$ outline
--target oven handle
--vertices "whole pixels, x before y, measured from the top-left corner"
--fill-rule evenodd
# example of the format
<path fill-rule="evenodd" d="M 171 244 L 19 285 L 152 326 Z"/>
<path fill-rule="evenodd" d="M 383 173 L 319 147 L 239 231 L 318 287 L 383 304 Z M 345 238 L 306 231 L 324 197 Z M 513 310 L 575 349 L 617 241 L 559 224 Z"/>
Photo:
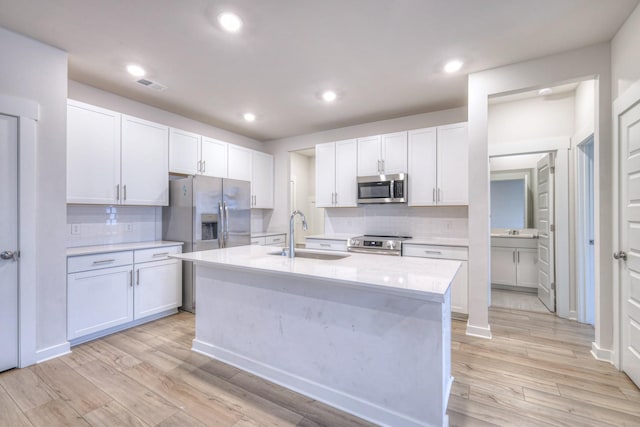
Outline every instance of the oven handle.
<path fill-rule="evenodd" d="M 352 247 L 348 247 L 347 249 L 349 253 L 350 252 L 368 254 L 377 254 L 384 255 L 399 256 L 401 255 L 401 251 L 395 250 L 387 250 L 369 249 L 365 249 Z"/>

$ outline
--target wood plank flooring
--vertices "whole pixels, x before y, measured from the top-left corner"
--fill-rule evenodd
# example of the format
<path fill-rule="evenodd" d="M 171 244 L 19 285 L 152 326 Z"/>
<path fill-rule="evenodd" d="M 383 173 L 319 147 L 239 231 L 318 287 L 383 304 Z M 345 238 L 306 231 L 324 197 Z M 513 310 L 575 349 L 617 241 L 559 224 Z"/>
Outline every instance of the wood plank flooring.
<path fill-rule="evenodd" d="M 179 314 L 73 348 L 72 354 L 21 370 L 13 370 L 0 374 L 0 426 L 216 426 L 225 427 L 288 426 L 311 427 L 364 427 L 372 424 L 313 400 L 191 351 L 190 347 L 194 332 L 194 317 L 188 313 Z M 454 320 L 452 338 L 452 367 L 455 378 L 448 410 L 451 426 L 528 425 L 583 426 L 640 426 L 640 392 L 630 380 L 607 363 L 595 361 L 589 353 L 594 328 L 546 314 L 491 308 L 490 313 L 493 337 L 491 341 L 464 335 L 466 323 Z"/>

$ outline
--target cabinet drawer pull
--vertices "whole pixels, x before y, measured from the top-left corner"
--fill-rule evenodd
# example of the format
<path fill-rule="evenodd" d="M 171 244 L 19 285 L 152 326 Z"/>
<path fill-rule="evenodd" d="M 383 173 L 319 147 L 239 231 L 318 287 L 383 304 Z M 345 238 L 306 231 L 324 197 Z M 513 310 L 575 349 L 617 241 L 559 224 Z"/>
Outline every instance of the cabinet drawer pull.
<path fill-rule="evenodd" d="M 515 249 L 512 253 L 512 258 L 514 264 L 516 261 L 516 252 Z"/>
<path fill-rule="evenodd" d="M 431 254 L 442 255 L 442 251 L 428 250 L 423 251 L 427 254 Z"/>
<path fill-rule="evenodd" d="M 123 198 L 125 202 L 127 199 L 127 188 L 126 184 L 124 185 L 123 186 Z"/>
<path fill-rule="evenodd" d="M 133 270 L 130 270 L 130 287 L 133 287 Z"/>
<path fill-rule="evenodd" d="M 101 260 L 93 261 L 94 266 L 95 265 L 104 264 L 114 262 L 117 260 L 113 259 L 103 259 L 105 260 Z"/>
<path fill-rule="evenodd" d="M 331 246 L 330 244 L 322 243 L 319 245 L 322 247 L 331 247 Z"/>
<path fill-rule="evenodd" d="M 169 254 L 169 252 L 163 252 L 159 253 L 155 253 L 151 256 L 154 257 L 161 257 L 168 256 Z"/>
<path fill-rule="evenodd" d="M 116 201 L 120 202 L 120 184 L 117 184 L 116 187 Z"/>
<path fill-rule="evenodd" d="M 138 270 L 140 269 L 136 270 L 136 276 L 137 274 L 136 281 L 136 285 L 138 285 L 139 287 L 140 281 L 140 270 Z"/>
<path fill-rule="evenodd" d="M 274 242 L 278 242 L 282 240 L 280 238 L 276 238 L 271 240 Z"/>

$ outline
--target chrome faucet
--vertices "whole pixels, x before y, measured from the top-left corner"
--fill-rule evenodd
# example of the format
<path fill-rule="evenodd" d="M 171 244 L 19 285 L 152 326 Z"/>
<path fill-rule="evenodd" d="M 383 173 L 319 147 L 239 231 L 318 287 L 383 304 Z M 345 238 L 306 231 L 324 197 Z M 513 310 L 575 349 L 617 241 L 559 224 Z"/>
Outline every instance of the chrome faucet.
<path fill-rule="evenodd" d="M 301 215 L 302 219 L 303 230 L 307 230 L 308 228 L 305 215 L 299 210 L 292 211 L 290 218 L 290 222 L 289 245 L 289 249 L 288 258 L 295 258 L 295 249 L 294 228 L 294 220 L 296 215 Z"/>

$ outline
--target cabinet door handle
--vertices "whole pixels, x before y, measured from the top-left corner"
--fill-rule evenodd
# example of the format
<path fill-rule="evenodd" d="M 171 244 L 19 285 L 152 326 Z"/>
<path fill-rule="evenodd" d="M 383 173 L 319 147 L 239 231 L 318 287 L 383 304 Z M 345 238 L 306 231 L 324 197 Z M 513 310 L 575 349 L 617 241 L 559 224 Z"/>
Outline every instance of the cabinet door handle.
<path fill-rule="evenodd" d="M 123 198 L 125 202 L 127 199 L 127 185 L 125 185 L 127 184 L 123 185 Z"/>
<path fill-rule="evenodd" d="M 517 251 L 517 262 L 520 263 L 520 253 L 521 252 Z"/>
<path fill-rule="evenodd" d="M 429 250 L 428 250 L 423 251 L 427 254 L 432 254 L 441 255 L 442 253 L 441 251 Z"/>
<path fill-rule="evenodd" d="M 202 171 L 202 161 L 199 160 L 197 163 L 197 170 L 200 174 Z"/>
<path fill-rule="evenodd" d="M 516 252 L 515 249 L 512 253 L 512 258 L 514 264 L 516 261 Z"/>
<path fill-rule="evenodd" d="M 336 191 L 335 196 L 335 204 L 338 205 L 338 194 Z"/>
<path fill-rule="evenodd" d="M 385 168 L 385 160 L 381 160 L 382 168 L 381 166 L 381 171 L 384 172 Z"/>
<path fill-rule="evenodd" d="M 138 285 L 139 287 L 140 281 L 140 270 L 138 270 L 140 269 L 136 270 L 136 285 Z"/>
<path fill-rule="evenodd" d="M 130 270 L 130 287 L 133 287 L 133 270 Z"/>
<path fill-rule="evenodd" d="M 119 201 L 120 199 L 120 184 L 117 184 L 116 187 L 116 201 Z"/>
<path fill-rule="evenodd" d="M 330 244 L 322 243 L 319 245 L 322 247 L 331 247 L 331 246 Z"/>
<path fill-rule="evenodd" d="M 206 160 L 204 161 L 202 161 L 202 172 L 205 173 L 206 171 Z"/>
<path fill-rule="evenodd" d="M 436 201 L 436 189 L 434 186 L 432 193 L 432 199 L 435 204 Z"/>
<path fill-rule="evenodd" d="M 437 190 L 437 200 L 438 202 L 441 201 L 441 191 L 439 187 Z"/>
<path fill-rule="evenodd" d="M 104 264 L 108 263 L 115 262 L 115 259 L 105 259 L 103 260 L 99 260 L 93 261 L 93 264 L 96 265 Z"/>

